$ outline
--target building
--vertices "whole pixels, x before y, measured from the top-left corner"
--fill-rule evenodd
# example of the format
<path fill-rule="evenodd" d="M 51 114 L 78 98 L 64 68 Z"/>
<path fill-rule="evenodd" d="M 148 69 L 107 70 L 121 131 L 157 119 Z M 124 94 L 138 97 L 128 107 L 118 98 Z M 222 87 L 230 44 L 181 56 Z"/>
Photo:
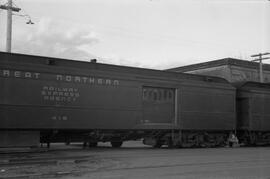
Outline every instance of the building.
<path fill-rule="evenodd" d="M 237 59 L 230 58 L 227 58 L 223 59 L 201 63 L 185 66 L 174 68 L 168 69 L 168 71 L 181 72 L 187 73 L 204 75 L 211 76 L 215 76 L 224 78 L 230 82 L 238 82 L 251 81 L 258 82 L 260 81 L 259 72 L 259 63 L 257 62 L 253 62 Z M 263 78 L 265 83 L 269 83 L 270 81 L 270 65 L 268 64 L 263 64 Z"/>

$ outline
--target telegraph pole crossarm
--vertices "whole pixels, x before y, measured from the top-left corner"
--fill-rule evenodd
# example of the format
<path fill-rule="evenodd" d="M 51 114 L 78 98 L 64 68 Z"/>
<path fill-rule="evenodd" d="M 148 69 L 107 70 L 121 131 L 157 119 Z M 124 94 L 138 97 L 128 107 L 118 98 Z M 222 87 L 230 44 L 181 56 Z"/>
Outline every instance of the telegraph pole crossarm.
<path fill-rule="evenodd" d="M 0 9 L 6 10 L 11 9 L 13 11 L 18 12 L 22 9 L 20 8 L 14 7 L 10 7 L 6 5 L 0 5 Z"/>
<path fill-rule="evenodd" d="M 266 58 L 256 59 L 250 61 L 255 61 L 253 62 L 263 60 L 270 59 L 270 57 L 264 57 Z"/>
<path fill-rule="evenodd" d="M 251 57 L 255 57 L 260 56 L 269 55 L 270 53 L 266 52 L 268 53 L 261 53 L 253 55 L 251 55 Z"/>

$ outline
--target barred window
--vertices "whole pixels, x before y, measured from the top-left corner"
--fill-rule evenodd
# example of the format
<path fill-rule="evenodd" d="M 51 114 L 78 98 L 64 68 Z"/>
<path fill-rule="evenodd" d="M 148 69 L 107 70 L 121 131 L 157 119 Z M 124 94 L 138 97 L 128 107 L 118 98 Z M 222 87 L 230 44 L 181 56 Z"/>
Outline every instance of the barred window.
<path fill-rule="evenodd" d="M 163 102 L 170 101 L 174 99 L 174 91 L 172 89 L 164 88 L 158 88 L 148 87 L 144 87 L 143 90 L 143 95 L 142 93 L 143 100 L 148 101 L 156 101 Z"/>

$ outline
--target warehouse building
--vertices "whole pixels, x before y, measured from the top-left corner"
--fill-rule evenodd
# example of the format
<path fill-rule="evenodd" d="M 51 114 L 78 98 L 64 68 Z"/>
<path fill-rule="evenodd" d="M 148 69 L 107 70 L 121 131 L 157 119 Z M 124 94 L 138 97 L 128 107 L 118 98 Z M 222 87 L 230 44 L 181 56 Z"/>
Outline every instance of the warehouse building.
<path fill-rule="evenodd" d="M 231 58 L 227 58 L 223 59 L 201 63 L 185 66 L 174 68 L 168 69 L 168 71 L 181 72 L 187 73 L 204 75 L 211 76 L 215 76 L 224 78 L 230 82 L 240 82 L 249 81 L 260 82 L 260 76 L 259 63 L 257 62 L 252 62 L 238 59 Z M 268 83 L 270 82 L 270 65 L 268 64 L 263 64 L 263 82 Z"/>

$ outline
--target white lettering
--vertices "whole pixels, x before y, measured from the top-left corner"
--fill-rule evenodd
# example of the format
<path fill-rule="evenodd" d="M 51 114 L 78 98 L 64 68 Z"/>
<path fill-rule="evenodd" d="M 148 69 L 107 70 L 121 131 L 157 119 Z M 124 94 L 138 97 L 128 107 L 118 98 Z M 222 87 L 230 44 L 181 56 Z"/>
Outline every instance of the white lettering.
<path fill-rule="evenodd" d="M 90 83 L 94 83 L 95 81 L 95 79 L 94 78 L 90 78 L 89 81 Z"/>
<path fill-rule="evenodd" d="M 19 71 L 15 71 L 14 74 L 15 77 L 17 78 L 21 77 L 21 72 Z"/>
<path fill-rule="evenodd" d="M 10 71 L 8 70 L 3 70 L 3 76 L 5 76 L 9 77 L 10 75 Z"/>
<path fill-rule="evenodd" d="M 82 77 L 84 83 L 88 82 L 87 81 L 87 77 Z"/>
<path fill-rule="evenodd" d="M 98 79 L 98 84 L 102 84 L 103 83 L 103 79 Z"/>
<path fill-rule="evenodd" d="M 73 88 L 69 88 L 68 91 L 69 92 L 73 92 Z"/>
<path fill-rule="evenodd" d="M 32 76 L 30 72 L 26 72 L 25 74 L 25 78 L 31 78 Z"/>
<path fill-rule="evenodd" d="M 118 80 L 114 80 L 113 83 L 113 85 L 119 85 L 119 81 Z"/>
<path fill-rule="evenodd" d="M 106 85 L 112 85 L 116 86 L 120 84 L 119 80 L 110 79 L 106 78 L 100 78 L 90 77 L 80 76 L 64 75 L 56 74 L 55 76 L 57 81 L 63 81 L 67 82 L 91 84 Z M 1 70 L 0 72 L 0 76 L 5 77 L 25 78 L 35 79 L 39 79 L 41 74 L 39 73 L 33 72 L 15 71 L 5 70 Z M 44 79 L 46 79 L 46 75 L 47 75 L 47 80 L 51 80 L 51 74 L 45 74 L 44 75 Z M 59 90 L 57 91 L 66 90 L 64 89 L 62 88 L 60 89 L 56 87 L 54 88 L 56 89 L 49 89 L 52 90 Z M 74 92 L 75 89 L 71 89 L 70 93 L 71 92 Z M 70 90 L 69 87 L 67 90 Z"/>
<path fill-rule="evenodd" d="M 63 77 L 62 79 L 62 75 L 56 75 L 56 79 L 60 81 L 62 81 Z"/>
<path fill-rule="evenodd" d="M 80 82 L 81 80 L 81 78 L 77 76 L 76 75 L 74 81 L 76 82 Z"/>
<path fill-rule="evenodd" d="M 72 78 L 71 76 L 66 76 L 66 81 L 71 82 Z"/>
<path fill-rule="evenodd" d="M 105 81 L 106 85 L 111 85 L 111 80 L 110 79 L 106 79 L 106 83 Z"/>
<path fill-rule="evenodd" d="M 34 73 L 35 78 L 38 79 L 40 74 L 41 73 Z"/>

